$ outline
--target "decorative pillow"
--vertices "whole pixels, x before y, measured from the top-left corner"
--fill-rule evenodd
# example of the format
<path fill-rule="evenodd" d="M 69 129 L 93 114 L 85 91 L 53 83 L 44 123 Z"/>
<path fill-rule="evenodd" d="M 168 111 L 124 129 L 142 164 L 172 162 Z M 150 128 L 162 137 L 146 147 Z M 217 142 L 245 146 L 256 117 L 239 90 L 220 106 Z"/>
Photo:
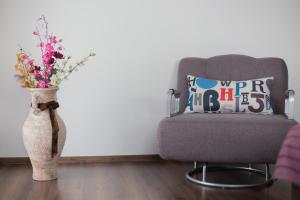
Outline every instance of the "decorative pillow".
<path fill-rule="evenodd" d="M 207 113 L 207 112 L 220 113 L 227 113 L 242 112 L 253 113 L 272 114 L 273 112 L 271 107 L 270 96 L 270 90 L 273 78 L 273 77 L 262 78 L 258 79 L 241 81 L 224 81 L 208 79 L 201 77 L 197 77 L 190 75 L 187 76 L 189 90 L 189 94 L 188 103 L 184 113 L 194 112 Z"/>

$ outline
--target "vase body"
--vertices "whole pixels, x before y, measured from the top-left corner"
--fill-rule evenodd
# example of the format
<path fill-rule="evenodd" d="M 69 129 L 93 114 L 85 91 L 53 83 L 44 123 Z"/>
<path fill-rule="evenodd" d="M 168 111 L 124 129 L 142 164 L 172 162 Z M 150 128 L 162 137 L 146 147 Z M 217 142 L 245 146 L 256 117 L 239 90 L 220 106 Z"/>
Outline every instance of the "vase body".
<path fill-rule="evenodd" d="M 51 120 L 49 113 L 49 109 L 42 111 L 38 108 L 38 103 L 46 103 L 52 101 L 57 101 L 56 93 L 59 88 L 48 88 L 44 89 L 34 88 L 33 89 L 29 89 L 31 93 L 31 105 L 32 105 L 27 118 L 24 123 L 23 130 L 23 141 L 31 162 L 33 170 L 33 179 L 38 181 L 42 181 L 53 180 L 57 178 L 57 161 L 60 156 L 65 142 L 66 134 L 66 129 L 65 125 L 63 121 L 58 114 L 56 110 L 53 110 L 59 127 L 57 145 L 57 153 L 52 157 L 52 136 L 53 136 Z"/>

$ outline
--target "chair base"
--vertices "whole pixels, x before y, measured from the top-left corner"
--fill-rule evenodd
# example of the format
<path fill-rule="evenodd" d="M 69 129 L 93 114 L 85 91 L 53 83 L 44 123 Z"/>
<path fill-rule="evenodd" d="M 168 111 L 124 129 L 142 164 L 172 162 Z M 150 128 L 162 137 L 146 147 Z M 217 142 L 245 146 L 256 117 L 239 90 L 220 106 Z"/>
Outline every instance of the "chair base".
<path fill-rule="evenodd" d="M 265 171 L 251 167 L 251 164 L 249 164 L 249 167 L 231 166 L 226 166 L 222 165 L 218 166 L 216 165 L 212 165 L 208 166 L 207 164 L 203 164 L 201 168 L 199 167 L 197 162 L 195 162 L 194 167 L 194 169 L 189 170 L 186 174 L 185 176 L 187 180 L 191 181 L 193 183 L 208 187 L 227 188 L 231 189 L 246 188 L 263 186 L 267 186 L 273 183 L 269 170 L 269 166 L 266 162 L 265 167 Z M 265 177 L 264 181 L 253 183 L 242 183 L 236 184 L 211 182 L 207 181 L 207 177 L 206 176 L 207 172 L 218 171 L 229 171 L 227 170 L 234 171 L 244 171 L 253 174 L 253 173 Z M 202 179 L 201 180 L 193 177 L 196 175 L 202 175 Z"/>

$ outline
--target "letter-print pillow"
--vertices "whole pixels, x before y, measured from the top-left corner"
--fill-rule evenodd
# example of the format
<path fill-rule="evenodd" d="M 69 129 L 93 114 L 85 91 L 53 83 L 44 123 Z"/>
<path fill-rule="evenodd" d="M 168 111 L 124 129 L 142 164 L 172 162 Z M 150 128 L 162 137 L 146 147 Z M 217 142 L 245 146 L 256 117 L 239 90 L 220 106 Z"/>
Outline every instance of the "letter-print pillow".
<path fill-rule="evenodd" d="M 271 107 L 270 96 L 270 90 L 273 78 L 274 77 L 269 77 L 250 80 L 240 81 L 224 81 L 208 79 L 201 77 L 196 77 L 188 74 L 187 78 L 189 94 L 187 106 L 184 113 L 196 112 L 205 113 L 231 113 L 240 112 L 253 113 L 272 114 L 273 112 Z"/>

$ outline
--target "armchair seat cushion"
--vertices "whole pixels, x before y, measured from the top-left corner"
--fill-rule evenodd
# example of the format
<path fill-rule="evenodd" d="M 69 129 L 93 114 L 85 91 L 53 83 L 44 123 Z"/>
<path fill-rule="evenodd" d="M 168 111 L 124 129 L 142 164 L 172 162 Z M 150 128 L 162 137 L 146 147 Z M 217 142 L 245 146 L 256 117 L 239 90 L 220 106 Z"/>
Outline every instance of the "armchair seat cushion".
<path fill-rule="evenodd" d="M 161 121 L 158 130 L 159 145 L 161 157 L 165 159 L 187 161 L 213 162 L 218 163 L 275 163 L 280 147 L 290 127 L 298 123 L 294 120 L 285 119 L 285 116 L 279 114 L 275 115 L 245 114 L 224 114 L 190 113 L 188 114 L 180 114 L 170 118 L 166 118 Z"/>

